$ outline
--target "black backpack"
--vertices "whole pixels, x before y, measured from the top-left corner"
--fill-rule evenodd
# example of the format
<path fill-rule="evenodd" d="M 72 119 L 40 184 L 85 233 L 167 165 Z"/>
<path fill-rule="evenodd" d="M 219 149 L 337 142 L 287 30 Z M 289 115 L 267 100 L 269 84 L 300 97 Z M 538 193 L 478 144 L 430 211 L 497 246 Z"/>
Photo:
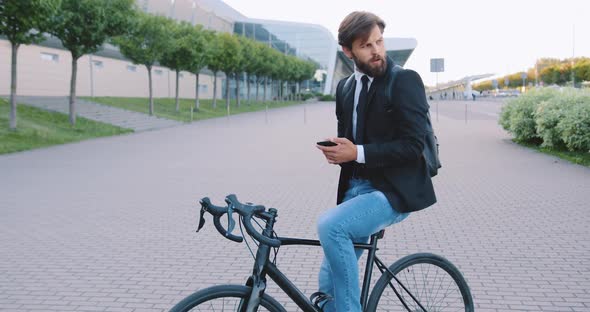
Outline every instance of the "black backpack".
<path fill-rule="evenodd" d="M 438 140 L 435 134 L 433 129 L 429 112 L 427 112 L 426 137 L 425 135 L 423 155 L 424 159 L 425 158 L 428 168 L 430 176 L 433 177 L 437 175 L 439 167 L 441 169 L 441 164 L 439 156 L 439 145 Z M 392 69 L 392 81 L 391 85 L 395 87 L 395 81 L 396 77 L 399 72 L 404 70 L 400 65 L 394 65 Z M 392 95 L 388 94 L 390 99 Z"/>

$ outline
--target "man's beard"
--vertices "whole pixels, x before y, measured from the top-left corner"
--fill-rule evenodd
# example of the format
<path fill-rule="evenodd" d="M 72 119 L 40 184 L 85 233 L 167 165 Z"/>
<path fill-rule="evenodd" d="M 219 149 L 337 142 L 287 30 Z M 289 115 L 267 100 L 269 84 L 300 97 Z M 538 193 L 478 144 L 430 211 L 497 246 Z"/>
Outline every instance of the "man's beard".
<path fill-rule="evenodd" d="M 353 53 L 353 59 L 356 66 L 360 71 L 372 77 L 379 77 L 383 75 L 384 74 L 387 67 L 387 59 L 380 56 L 375 57 L 369 60 L 369 62 L 365 63 L 361 62 Z M 382 60 L 381 64 L 374 67 L 370 65 L 370 62 L 375 61 L 377 60 Z"/>

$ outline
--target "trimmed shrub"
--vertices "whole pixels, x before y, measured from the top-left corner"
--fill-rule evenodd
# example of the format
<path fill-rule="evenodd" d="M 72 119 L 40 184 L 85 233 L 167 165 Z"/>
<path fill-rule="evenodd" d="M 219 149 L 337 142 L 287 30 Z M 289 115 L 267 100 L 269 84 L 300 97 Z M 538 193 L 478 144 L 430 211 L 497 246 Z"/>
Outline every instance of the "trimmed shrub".
<path fill-rule="evenodd" d="M 548 88 L 544 88 L 542 89 L 534 89 L 527 93 L 509 101 L 502 109 L 499 122 L 507 131 L 514 135 L 517 141 L 532 142 L 538 141 L 541 139 L 536 131 L 535 114 L 537 107 L 541 102 L 546 101 L 558 95 L 559 91 Z"/>
<path fill-rule="evenodd" d="M 544 142 L 540 146 L 547 147 L 555 147 L 560 148 L 564 147 L 564 142 L 561 134 L 557 127 L 558 123 L 563 120 L 564 116 L 571 108 L 571 107 L 581 99 L 581 93 L 574 89 L 568 88 L 563 90 L 559 95 L 542 102 L 538 105 L 534 115 L 536 126 L 536 131 L 538 135 Z"/>
<path fill-rule="evenodd" d="M 510 130 L 511 126 L 511 116 L 512 116 L 515 105 L 511 105 L 509 101 L 507 104 L 502 107 L 501 112 L 499 118 L 499 123 L 506 131 L 511 132 Z"/>
<path fill-rule="evenodd" d="M 570 88 L 558 90 L 550 88 L 532 90 L 528 93 L 508 102 L 502 109 L 499 122 L 502 127 L 513 135 L 517 141 L 540 143 L 544 147 L 560 149 L 566 148 L 571 151 L 590 152 L 590 91 Z"/>
<path fill-rule="evenodd" d="M 302 97 L 300 98 L 304 101 L 308 101 L 307 100 L 315 97 L 315 95 L 311 93 L 303 93 L 299 95 Z"/>
<path fill-rule="evenodd" d="M 557 132 L 561 134 L 561 138 L 569 151 L 581 151 L 590 153 L 590 92 L 586 92 L 579 95 L 576 102 L 565 112 L 563 117 L 556 126 Z"/>
<path fill-rule="evenodd" d="M 319 97 L 319 101 L 335 101 L 335 96 L 330 94 L 326 94 L 328 95 L 323 95 Z"/>

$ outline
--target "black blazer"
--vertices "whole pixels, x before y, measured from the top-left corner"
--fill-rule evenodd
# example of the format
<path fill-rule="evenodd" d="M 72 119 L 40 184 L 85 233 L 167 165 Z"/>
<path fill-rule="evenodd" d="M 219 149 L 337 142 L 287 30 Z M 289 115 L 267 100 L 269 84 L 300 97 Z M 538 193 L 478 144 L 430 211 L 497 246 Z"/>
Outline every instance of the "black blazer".
<path fill-rule="evenodd" d="M 369 171 L 369 179 L 374 187 L 384 193 L 393 208 L 400 212 L 409 212 L 421 210 L 435 203 L 436 199 L 432 183 L 423 154 L 426 131 L 427 115 L 429 107 L 426 98 L 424 86 L 420 77 L 415 71 L 403 70 L 396 73 L 396 78 L 392 79 L 393 61 L 388 56 L 386 73 L 382 76 L 374 79 L 368 92 L 368 106 L 366 112 L 364 139 L 365 165 Z M 336 94 L 336 114 L 338 122 L 338 137 L 345 137 L 354 142 L 352 131 L 352 111 L 354 106 L 355 80 L 347 84 L 345 78 L 339 82 Z M 353 162 L 342 164 L 338 189 L 337 203 L 340 204 L 349 185 Z"/>

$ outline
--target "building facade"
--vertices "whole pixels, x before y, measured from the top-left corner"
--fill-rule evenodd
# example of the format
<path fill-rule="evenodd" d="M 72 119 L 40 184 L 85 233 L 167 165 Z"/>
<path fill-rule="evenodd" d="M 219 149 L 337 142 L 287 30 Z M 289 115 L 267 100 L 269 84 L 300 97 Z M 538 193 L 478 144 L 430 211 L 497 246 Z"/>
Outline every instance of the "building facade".
<path fill-rule="evenodd" d="M 306 91 L 313 91 L 327 94 L 334 93 L 337 82 L 351 73 L 354 67 L 351 61 L 345 57 L 332 34 L 322 26 L 313 24 L 253 19 L 246 17 L 220 0 L 136 0 L 138 8 L 148 13 L 162 15 L 178 20 L 201 25 L 206 29 L 239 34 L 265 43 L 283 53 L 312 61 L 318 65 L 317 79 L 304 82 L 303 86 Z M 145 66 L 134 64 L 128 60 L 113 46 L 105 44 L 102 50 L 94 54 L 81 57 L 78 61 L 77 86 L 77 96 L 148 97 L 148 76 Z M 17 94 L 33 96 L 63 96 L 69 94 L 71 67 L 71 54 L 65 50 L 58 39 L 49 36 L 42 43 L 35 45 L 24 45 L 19 48 L 17 65 Z M 174 97 L 176 84 L 175 72 L 163 66 L 153 66 L 153 93 L 155 97 Z M 403 66 L 416 46 L 416 39 L 386 38 L 387 53 L 399 64 Z M 11 55 L 10 42 L 0 36 L 0 95 L 10 94 L 10 73 Z M 182 71 L 179 81 L 179 92 L 181 98 L 195 98 L 195 74 Z M 205 69 L 199 75 L 199 95 L 203 98 L 213 98 L 213 74 Z M 227 82 L 223 74 L 218 74 L 217 98 L 221 98 Z M 235 85 L 230 81 L 231 95 L 235 94 Z M 242 83 L 241 95 L 246 89 Z"/>

